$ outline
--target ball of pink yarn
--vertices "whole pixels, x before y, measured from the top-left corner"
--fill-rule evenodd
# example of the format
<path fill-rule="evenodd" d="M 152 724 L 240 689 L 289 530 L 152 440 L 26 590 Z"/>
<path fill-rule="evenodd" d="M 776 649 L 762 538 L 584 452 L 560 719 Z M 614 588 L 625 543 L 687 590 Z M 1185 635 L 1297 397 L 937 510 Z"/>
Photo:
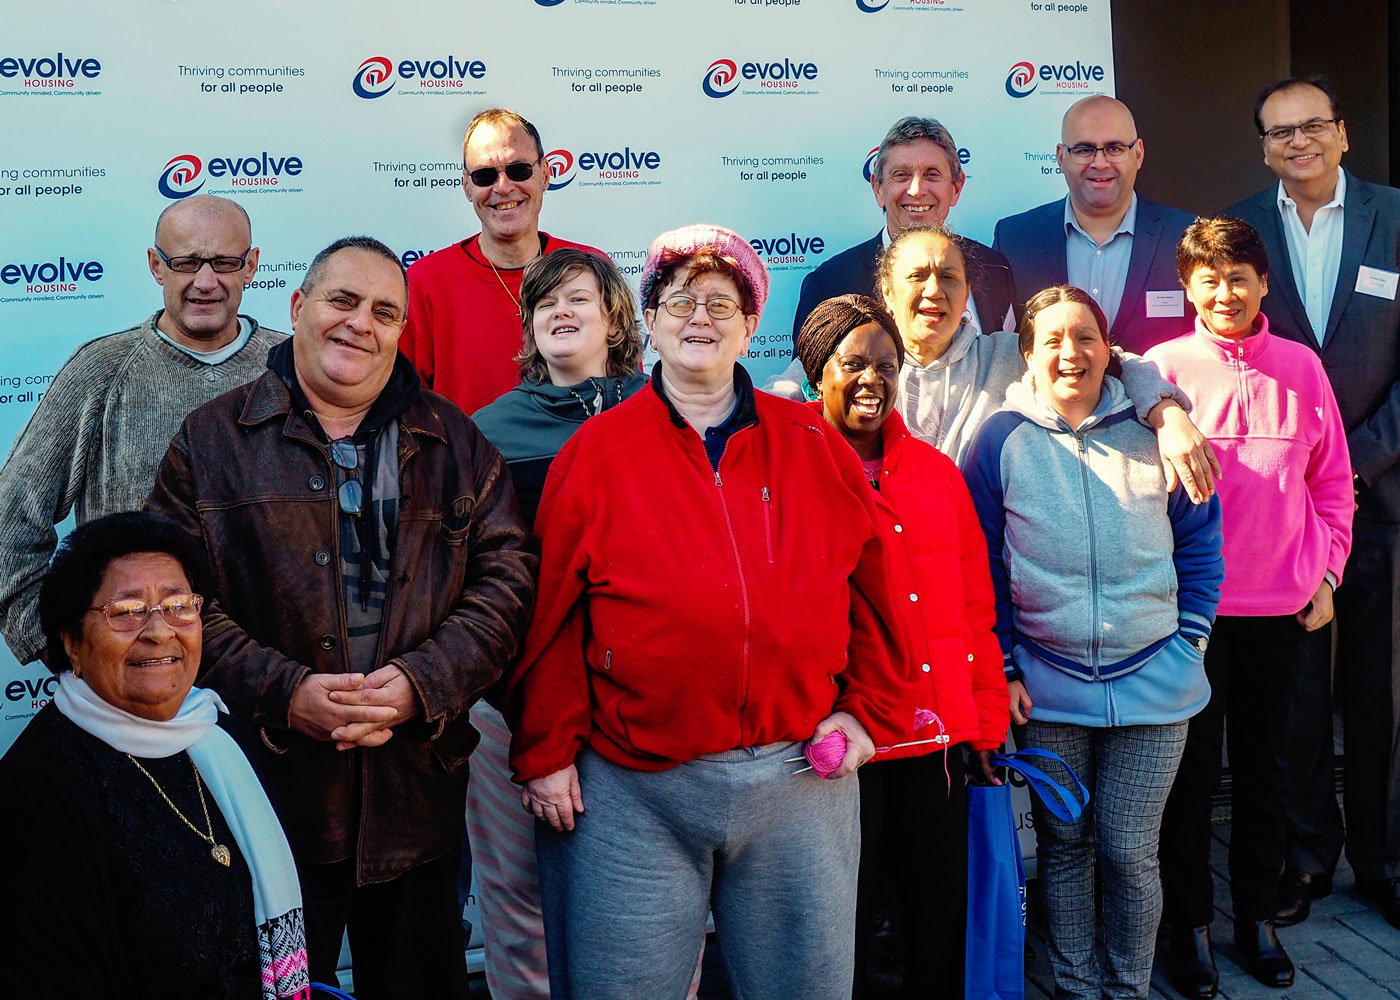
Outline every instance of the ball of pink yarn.
<path fill-rule="evenodd" d="M 804 755 L 816 773 L 823 778 L 828 778 L 841 764 L 847 752 L 847 741 L 842 731 L 834 730 L 818 742 L 809 741 L 804 748 Z"/>

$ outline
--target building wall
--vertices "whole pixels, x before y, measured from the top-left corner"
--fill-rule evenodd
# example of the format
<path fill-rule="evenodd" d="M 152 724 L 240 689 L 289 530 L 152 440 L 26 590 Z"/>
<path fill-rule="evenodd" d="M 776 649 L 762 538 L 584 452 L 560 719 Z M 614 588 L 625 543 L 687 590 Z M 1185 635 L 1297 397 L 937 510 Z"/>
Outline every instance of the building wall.
<path fill-rule="evenodd" d="M 1134 112 L 1146 157 L 1136 187 L 1146 197 L 1198 213 L 1216 212 L 1269 184 L 1273 178 L 1263 162 L 1260 141 L 1252 123 L 1252 106 L 1260 88 L 1290 73 L 1290 0 L 1232 0 L 1228 3 L 1181 0 L 1169 7 L 1118 0 L 1112 9 L 1117 94 Z M 1384 83 L 1384 59 L 1378 66 Z"/>
<path fill-rule="evenodd" d="M 1294 75 L 1328 74 L 1339 93 L 1351 148 L 1343 160 L 1349 170 L 1365 180 L 1390 184 L 1390 101 L 1388 8 L 1392 6 L 1390 0 L 1348 0 L 1341 4 L 1293 0 L 1290 27 L 1292 66 Z M 1351 25 L 1364 25 L 1364 30 L 1345 30 L 1335 22 L 1343 15 Z"/>

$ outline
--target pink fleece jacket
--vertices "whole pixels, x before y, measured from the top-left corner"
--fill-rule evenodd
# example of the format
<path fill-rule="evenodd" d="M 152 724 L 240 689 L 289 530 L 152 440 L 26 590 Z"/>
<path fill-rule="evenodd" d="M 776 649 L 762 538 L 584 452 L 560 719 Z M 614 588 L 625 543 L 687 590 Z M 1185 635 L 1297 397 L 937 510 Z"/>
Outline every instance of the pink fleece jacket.
<path fill-rule="evenodd" d="M 1197 318 L 1195 331 L 1150 349 L 1144 356 L 1157 364 L 1163 376 L 1179 386 L 1193 402 L 1192 419 L 1214 447 L 1223 470 L 1217 487 L 1222 504 L 1225 575 L 1218 614 L 1256 616 L 1293 614 L 1305 608 L 1328 571 L 1340 582 L 1351 544 L 1353 504 L 1352 474 L 1344 429 L 1330 384 L 1316 354 L 1304 345 L 1270 335 L 1266 316 L 1260 313 L 1258 333 L 1236 341 L 1210 333 Z"/>

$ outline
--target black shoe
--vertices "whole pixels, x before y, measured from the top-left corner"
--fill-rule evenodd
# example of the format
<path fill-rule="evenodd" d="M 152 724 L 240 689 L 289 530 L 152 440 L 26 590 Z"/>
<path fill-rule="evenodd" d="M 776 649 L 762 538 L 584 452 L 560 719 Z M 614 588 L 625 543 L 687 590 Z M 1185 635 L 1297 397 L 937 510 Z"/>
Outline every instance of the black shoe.
<path fill-rule="evenodd" d="M 1249 970 L 1255 979 L 1266 986 L 1284 988 L 1292 985 L 1295 977 L 1295 970 L 1292 962 L 1275 933 L 1273 921 L 1267 920 L 1235 922 L 1235 939 L 1236 949 L 1243 965 Z"/>
<path fill-rule="evenodd" d="M 1195 928 L 1173 928 L 1170 934 L 1171 957 L 1169 971 L 1171 982 L 1175 989 L 1190 1000 L 1210 1000 L 1216 996 L 1219 976 L 1213 956 L 1209 926 Z"/>
<path fill-rule="evenodd" d="M 1306 920 L 1310 914 L 1311 903 L 1330 894 L 1332 890 L 1332 880 L 1330 876 L 1294 870 L 1286 870 L 1280 880 L 1279 885 L 1280 906 L 1273 920 L 1276 927 L 1292 926 Z"/>
<path fill-rule="evenodd" d="M 1356 890 L 1361 897 L 1379 906 L 1384 917 L 1392 926 L 1400 928 L 1400 879 L 1392 879 L 1371 881 L 1358 879 Z"/>

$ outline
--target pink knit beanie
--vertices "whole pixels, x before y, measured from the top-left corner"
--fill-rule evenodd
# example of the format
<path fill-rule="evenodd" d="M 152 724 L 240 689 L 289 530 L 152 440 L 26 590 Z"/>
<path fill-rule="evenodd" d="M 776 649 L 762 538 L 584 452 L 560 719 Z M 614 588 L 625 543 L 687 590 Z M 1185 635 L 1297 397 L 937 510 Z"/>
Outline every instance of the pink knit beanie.
<path fill-rule="evenodd" d="M 697 224 L 673 230 L 662 234 L 653 241 L 643 269 L 640 284 L 640 301 L 645 308 L 659 278 L 663 252 L 667 251 L 684 256 L 694 255 L 703 248 L 712 248 L 719 256 L 732 260 L 749 285 L 755 301 L 755 314 L 761 314 L 769 291 L 769 277 L 763 262 L 750 244 L 733 231 L 711 224 Z"/>

